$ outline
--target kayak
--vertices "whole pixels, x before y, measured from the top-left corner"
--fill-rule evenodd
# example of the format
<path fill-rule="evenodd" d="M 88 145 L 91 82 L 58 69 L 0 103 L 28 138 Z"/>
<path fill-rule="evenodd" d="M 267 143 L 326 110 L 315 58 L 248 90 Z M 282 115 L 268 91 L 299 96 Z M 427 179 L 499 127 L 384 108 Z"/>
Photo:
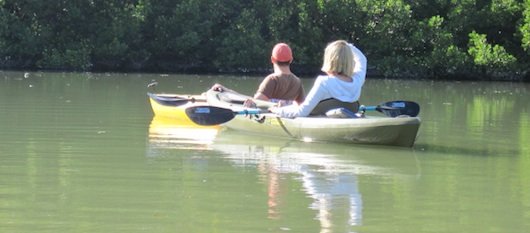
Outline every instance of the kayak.
<path fill-rule="evenodd" d="M 318 171 L 348 171 L 357 174 L 363 174 L 401 176 L 418 175 L 418 161 L 414 156 L 413 149 L 394 150 L 396 148 L 388 148 L 393 153 L 380 153 L 377 157 L 373 156 L 374 150 L 370 147 L 359 146 L 355 147 L 355 153 L 351 153 L 352 148 L 349 144 L 339 143 L 307 143 L 297 140 L 287 140 L 280 138 L 261 136 L 251 137 L 247 134 L 217 126 L 193 126 L 181 125 L 170 119 L 154 116 L 149 126 L 148 157 L 158 157 L 170 155 L 166 150 L 179 150 L 218 151 L 223 158 L 237 166 L 254 166 L 260 164 L 268 164 L 278 172 L 297 172 L 304 169 L 307 165 L 327 167 Z"/>
<path fill-rule="evenodd" d="M 259 114 L 236 114 L 234 118 L 223 124 L 228 128 L 239 131 L 255 134 L 286 138 L 292 138 L 303 141 L 314 141 L 344 143 L 384 145 L 393 146 L 412 147 L 415 141 L 421 121 L 419 117 L 414 117 L 403 115 L 393 117 L 370 115 L 366 114 L 363 118 L 349 118 L 307 117 L 286 118 L 280 117 L 272 113 L 261 113 Z M 235 112 L 244 110 L 243 101 L 251 97 L 240 94 L 236 92 L 221 92 L 210 90 L 206 94 L 206 98 L 209 105 L 232 109 Z M 258 101 L 258 107 L 263 109 L 268 105 L 262 101 Z M 275 104 L 269 102 L 269 106 Z"/>
<path fill-rule="evenodd" d="M 192 106 L 203 105 L 207 104 L 205 96 L 199 95 L 188 95 L 166 94 L 161 94 L 147 93 L 150 102 L 151 108 L 155 116 L 160 118 L 160 117 L 172 119 L 178 123 L 184 125 L 198 125 L 189 119 L 189 118 L 185 111 L 188 107 Z"/>

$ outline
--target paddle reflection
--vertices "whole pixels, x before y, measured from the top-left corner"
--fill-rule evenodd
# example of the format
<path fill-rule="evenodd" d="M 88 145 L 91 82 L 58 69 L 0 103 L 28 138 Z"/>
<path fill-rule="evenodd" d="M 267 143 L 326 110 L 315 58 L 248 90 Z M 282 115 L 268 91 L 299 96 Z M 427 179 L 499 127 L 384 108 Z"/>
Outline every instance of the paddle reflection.
<path fill-rule="evenodd" d="M 416 171 L 416 163 L 409 155 L 407 159 L 394 153 L 378 156 L 374 154 L 374 147 L 353 146 L 342 144 L 307 143 L 296 141 L 289 141 L 265 137 L 252 136 L 229 130 L 220 131 L 215 127 L 184 127 L 171 122 L 154 120 L 150 128 L 149 141 L 159 147 L 186 149 L 192 149 L 213 150 L 221 152 L 222 156 L 235 167 L 247 167 L 256 168 L 260 175 L 260 179 L 267 187 L 268 219 L 281 219 L 289 216 L 282 216 L 292 207 L 288 206 L 287 199 L 293 191 L 289 186 L 288 178 L 295 177 L 302 185 L 302 189 L 310 199 L 312 203 L 307 207 L 316 211 L 315 218 L 319 222 L 322 232 L 331 232 L 340 227 L 361 225 L 363 217 L 363 200 L 359 187 L 359 177 L 366 176 L 411 176 L 410 171 Z M 401 150 L 410 155 L 410 150 Z"/>

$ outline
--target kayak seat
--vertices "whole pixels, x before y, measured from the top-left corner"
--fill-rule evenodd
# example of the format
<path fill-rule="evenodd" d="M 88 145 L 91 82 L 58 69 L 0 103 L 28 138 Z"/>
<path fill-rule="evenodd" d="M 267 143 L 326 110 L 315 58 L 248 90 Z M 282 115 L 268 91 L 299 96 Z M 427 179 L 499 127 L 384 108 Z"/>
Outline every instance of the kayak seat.
<path fill-rule="evenodd" d="M 313 116 L 325 116 L 328 111 L 339 108 L 343 108 L 349 110 L 350 112 L 355 113 L 359 111 L 359 107 L 360 105 L 358 101 L 352 102 L 344 102 L 334 98 L 331 98 L 320 101 L 311 112 L 310 115 Z"/>
<path fill-rule="evenodd" d="M 361 118 L 364 117 L 360 114 L 355 113 L 345 108 L 336 108 L 328 111 L 327 111 L 325 115 L 330 118 Z"/>

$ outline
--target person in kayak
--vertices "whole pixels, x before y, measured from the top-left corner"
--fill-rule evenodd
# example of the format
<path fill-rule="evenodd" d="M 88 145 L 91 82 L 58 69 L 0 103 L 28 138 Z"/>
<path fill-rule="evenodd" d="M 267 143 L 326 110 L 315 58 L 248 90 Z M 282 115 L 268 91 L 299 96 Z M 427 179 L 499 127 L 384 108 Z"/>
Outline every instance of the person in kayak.
<path fill-rule="evenodd" d="M 293 101 L 300 105 L 305 100 L 305 94 L 303 86 L 299 77 L 290 71 L 290 65 L 293 60 L 292 49 L 285 43 L 278 43 L 273 47 L 271 58 L 271 63 L 273 64 L 274 72 L 268 75 L 260 84 L 254 96 L 255 99 L 263 100 L 278 103 L 279 106 L 290 105 Z M 211 89 L 217 91 L 233 91 L 216 82 Z M 255 103 L 250 99 L 245 101 L 245 107 L 255 107 Z"/>
<path fill-rule="evenodd" d="M 338 40 L 331 43 L 326 47 L 323 60 L 323 65 L 321 70 L 327 74 L 318 76 L 303 103 L 299 105 L 293 105 L 281 107 L 272 107 L 268 110 L 283 117 L 303 117 L 311 115 L 325 115 L 327 111 L 338 108 L 344 108 L 349 110 L 354 113 L 358 112 L 359 106 L 359 100 L 362 87 L 365 81 L 367 66 L 367 60 L 364 54 L 358 48 L 344 40 Z"/>

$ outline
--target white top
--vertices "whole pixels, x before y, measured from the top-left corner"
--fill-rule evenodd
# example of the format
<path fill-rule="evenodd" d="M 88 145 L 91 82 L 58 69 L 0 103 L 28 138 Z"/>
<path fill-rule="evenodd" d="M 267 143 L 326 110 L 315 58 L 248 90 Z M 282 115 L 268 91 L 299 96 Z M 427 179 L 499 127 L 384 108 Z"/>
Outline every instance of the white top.
<path fill-rule="evenodd" d="M 279 108 L 273 109 L 273 112 L 283 117 L 288 117 L 292 118 L 297 117 L 307 117 L 320 101 L 331 98 L 334 98 L 344 102 L 354 102 L 359 100 L 362 87 L 365 81 L 367 66 L 367 60 L 363 53 L 357 48 L 351 44 L 349 45 L 353 52 L 355 65 L 354 66 L 354 73 L 352 77 L 352 82 L 344 81 L 335 76 L 321 75 L 317 77 L 313 86 L 307 95 L 305 101 L 300 105 L 291 105 Z"/>

